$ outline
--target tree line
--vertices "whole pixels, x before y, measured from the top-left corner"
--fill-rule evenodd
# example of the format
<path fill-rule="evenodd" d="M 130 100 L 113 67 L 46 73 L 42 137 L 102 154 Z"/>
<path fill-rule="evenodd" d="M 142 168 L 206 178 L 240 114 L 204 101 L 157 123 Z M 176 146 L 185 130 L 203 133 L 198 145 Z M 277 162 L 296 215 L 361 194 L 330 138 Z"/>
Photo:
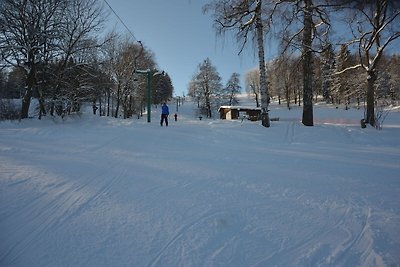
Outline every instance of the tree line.
<path fill-rule="evenodd" d="M 313 126 L 313 100 L 321 89 L 324 96 L 331 101 L 351 101 L 357 94 L 366 101 L 365 121 L 376 126 L 375 106 L 384 86 L 397 85 L 394 72 L 385 70 L 388 61 L 397 62 L 384 52 L 398 44 L 400 33 L 400 2 L 391 0 L 223 0 L 211 0 L 204 7 L 203 11 L 212 13 L 216 32 L 221 35 L 232 31 L 237 39 L 240 53 L 248 43 L 252 42 L 259 59 L 258 74 L 258 87 L 259 104 L 262 110 L 262 125 L 269 127 L 268 107 L 271 96 L 275 95 L 303 102 L 303 125 Z M 99 0 L 2 0 L 0 6 L 0 97 L 22 97 L 19 118 L 28 118 L 32 97 L 38 100 L 37 117 L 48 114 L 62 116 L 71 112 L 79 111 L 82 102 L 93 102 L 93 112 L 99 111 L 101 115 L 130 117 L 134 114 L 141 114 L 148 99 L 145 93 L 146 79 L 135 70 L 153 70 L 157 68 L 153 53 L 139 42 L 114 33 L 102 35 L 107 16 Z M 235 90 L 236 86 L 221 86 L 221 80 L 216 77 L 212 84 L 207 82 L 207 76 L 203 76 L 212 65 L 208 58 L 204 63 L 199 65 L 199 71 L 189 84 L 189 92 L 198 99 L 199 105 L 207 116 L 211 116 L 212 105 L 217 105 L 211 99 L 216 98 L 218 103 L 229 103 L 235 100 L 228 90 Z M 152 100 L 154 104 L 164 101 L 172 96 L 173 87 L 169 75 L 159 75 L 152 79 Z M 265 63 L 265 40 L 267 36 L 280 41 L 279 56 L 273 63 Z M 333 53 L 345 53 L 351 60 L 341 62 L 332 60 L 328 55 Z M 287 84 L 274 85 L 283 80 L 274 81 L 274 73 L 286 73 Z M 293 94 L 292 79 L 301 80 L 296 86 L 298 90 Z M 366 79 L 355 84 L 351 82 L 355 76 Z"/>
<path fill-rule="evenodd" d="M 142 115 L 147 99 L 146 92 L 146 78 L 135 72 L 139 69 L 146 70 L 157 70 L 154 54 L 141 43 L 114 32 L 104 35 L 105 24 L 107 20 L 107 12 L 98 0 L 2 0 L 0 6 L 0 98 L 22 98 L 22 103 L 15 116 L 22 119 L 28 117 L 32 99 L 36 97 L 38 104 L 36 115 L 40 118 L 46 114 L 63 116 L 72 112 L 79 112 L 83 102 L 93 102 L 93 112 L 102 115 L 128 118 L 135 114 Z M 166 74 L 153 77 L 151 82 L 152 92 L 152 103 L 156 104 L 166 100 L 172 96 L 173 88 L 170 77 Z M 3 100 L 0 113 L 11 113 Z"/>
<path fill-rule="evenodd" d="M 341 105 L 347 109 L 351 106 L 358 108 L 364 108 L 366 104 L 365 72 L 360 68 L 342 72 L 342 70 L 354 65 L 358 56 L 351 52 L 346 45 L 342 45 L 338 52 L 333 51 L 332 44 L 321 53 L 315 56 L 313 60 L 313 90 L 314 102 L 323 101 L 337 106 Z M 238 104 L 237 96 L 242 90 L 239 73 L 233 73 L 224 86 L 218 70 L 207 57 L 198 67 L 188 86 L 188 95 L 196 101 L 199 114 L 212 118 L 212 112 L 216 110 L 222 105 L 233 105 Z M 266 76 L 269 77 L 268 84 L 271 98 L 276 100 L 279 105 L 285 104 L 289 110 L 294 105 L 301 106 L 303 97 L 301 56 L 285 53 L 277 58 L 266 63 Z M 378 67 L 375 95 L 375 104 L 379 112 L 381 108 L 396 104 L 400 99 L 400 55 L 383 55 Z M 254 99 L 256 107 L 260 107 L 260 71 L 258 67 L 247 71 L 244 75 L 245 92 Z"/>
<path fill-rule="evenodd" d="M 278 61 L 283 62 L 289 53 L 301 60 L 291 59 L 301 64 L 294 64 L 301 73 L 301 95 L 303 107 L 302 123 L 307 126 L 313 126 L 313 99 L 318 91 L 318 76 L 313 72 L 318 69 L 315 65 L 323 54 L 336 50 L 348 49 L 355 55 L 353 62 L 335 73 L 336 78 L 326 79 L 331 67 L 324 66 L 323 71 L 325 78 L 324 85 L 325 87 L 338 81 L 342 81 L 346 75 L 351 76 L 353 72 L 362 73 L 365 80 L 361 83 L 364 88 L 364 97 L 366 101 L 366 107 L 365 122 L 375 126 L 377 116 L 375 110 L 377 91 L 381 86 L 379 75 L 383 73 L 385 53 L 391 47 L 395 47 L 400 37 L 400 2 L 391 0 L 271 0 L 214 0 L 204 6 L 204 12 L 212 13 L 216 33 L 223 35 L 230 31 L 236 36 L 239 46 L 239 54 L 251 40 L 256 47 L 259 60 L 258 91 L 262 113 L 262 125 L 269 127 L 268 107 L 274 76 L 268 73 L 264 55 L 266 50 L 264 38 L 268 36 L 280 42 Z M 336 89 L 342 95 L 347 95 L 341 91 L 349 89 Z M 282 66 L 281 62 L 273 66 Z M 335 86 L 343 87 L 343 83 Z"/>
<path fill-rule="evenodd" d="M 336 53 L 329 48 L 325 52 L 314 58 L 313 67 L 313 71 L 314 77 L 313 82 L 314 102 L 323 101 L 337 105 L 344 105 L 346 109 L 351 105 L 360 108 L 366 105 L 366 96 L 365 87 L 366 73 L 360 69 L 355 69 L 342 73 L 341 71 L 349 66 L 352 66 L 356 60 L 357 55 L 351 53 L 346 46 L 342 46 L 340 50 Z M 277 58 L 267 63 L 266 69 L 267 77 L 270 77 L 268 85 L 269 85 L 271 96 L 277 100 L 279 104 L 285 103 L 290 110 L 292 104 L 300 106 L 303 92 L 302 87 L 301 57 L 293 55 L 282 55 Z M 400 55 L 383 55 L 382 59 L 378 67 L 376 87 L 375 92 L 375 103 L 378 107 L 383 105 L 388 106 L 396 103 L 400 98 Z M 254 100 L 258 107 L 260 102 L 259 69 L 257 68 L 245 72 L 245 90 Z"/>

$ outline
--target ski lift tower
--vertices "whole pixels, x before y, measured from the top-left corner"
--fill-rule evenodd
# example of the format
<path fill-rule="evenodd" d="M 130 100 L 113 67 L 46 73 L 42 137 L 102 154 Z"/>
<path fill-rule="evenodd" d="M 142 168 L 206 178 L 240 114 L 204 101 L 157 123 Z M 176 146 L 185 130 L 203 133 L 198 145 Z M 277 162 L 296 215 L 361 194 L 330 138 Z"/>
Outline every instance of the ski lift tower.
<path fill-rule="evenodd" d="M 135 70 L 135 73 L 141 74 L 146 76 L 147 82 L 147 122 L 150 123 L 151 121 L 151 79 L 153 76 L 160 75 L 164 75 L 164 71 L 161 72 L 157 70 L 152 70 L 148 69 L 146 70 Z"/>

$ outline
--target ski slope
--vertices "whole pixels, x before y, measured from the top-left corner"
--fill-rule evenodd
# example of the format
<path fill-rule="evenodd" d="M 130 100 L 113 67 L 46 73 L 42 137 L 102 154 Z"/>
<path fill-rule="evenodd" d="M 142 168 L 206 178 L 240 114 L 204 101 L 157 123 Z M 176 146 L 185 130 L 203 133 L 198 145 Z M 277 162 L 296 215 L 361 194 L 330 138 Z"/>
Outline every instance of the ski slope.
<path fill-rule="evenodd" d="M 257 122 L 196 118 L 192 103 L 186 102 L 179 109 L 177 123 L 170 118 L 169 127 L 159 127 L 159 109 L 153 108 L 152 123 L 147 123 L 145 118 L 126 120 L 93 116 L 88 112 L 79 117 L 70 117 L 64 121 L 48 118 L 41 120 L 32 119 L 19 122 L 0 122 L 0 266 L 236 266 L 400 266 L 400 112 L 389 113 L 381 132 L 369 127 L 361 130 L 359 123 L 364 111 L 353 109 L 347 111 L 316 104 L 314 114 L 316 123 L 314 127 L 301 126 L 301 108 L 288 109 L 275 105 L 271 106 L 271 116 L 281 118 L 266 129 Z M 170 103 L 170 111 L 175 114 L 175 105 Z"/>

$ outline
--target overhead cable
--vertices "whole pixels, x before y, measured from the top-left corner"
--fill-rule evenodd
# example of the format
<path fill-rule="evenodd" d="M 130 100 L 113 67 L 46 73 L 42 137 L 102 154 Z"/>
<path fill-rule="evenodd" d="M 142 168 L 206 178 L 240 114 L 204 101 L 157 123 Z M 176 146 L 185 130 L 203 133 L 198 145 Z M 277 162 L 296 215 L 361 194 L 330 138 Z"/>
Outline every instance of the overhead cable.
<path fill-rule="evenodd" d="M 130 34 L 133 38 L 134 40 L 140 43 L 140 41 L 138 41 L 132 32 L 126 25 L 124 22 L 116 12 L 107 1 L 108 0 L 104 0 L 104 1 L 107 5 L 117 18 L 122 24 L 125 28 Z"/>

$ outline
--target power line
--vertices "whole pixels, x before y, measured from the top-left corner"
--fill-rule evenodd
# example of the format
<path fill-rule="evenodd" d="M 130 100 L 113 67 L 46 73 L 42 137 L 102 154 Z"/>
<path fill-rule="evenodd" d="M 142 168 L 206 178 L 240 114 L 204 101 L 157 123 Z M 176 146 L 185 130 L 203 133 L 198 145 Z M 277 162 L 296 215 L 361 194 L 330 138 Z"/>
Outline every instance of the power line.
<path fill-rule="evenodd" d="M 111 6 L 107 1 L 108 0 L 104 0 L 104 1 L 114 14 L 122 24 L 125 28 L 128 31 L 135 41 L 140 43 L 140 41 L 138 41 L 132 32 L 126 25 L 124 22 Z"/>

